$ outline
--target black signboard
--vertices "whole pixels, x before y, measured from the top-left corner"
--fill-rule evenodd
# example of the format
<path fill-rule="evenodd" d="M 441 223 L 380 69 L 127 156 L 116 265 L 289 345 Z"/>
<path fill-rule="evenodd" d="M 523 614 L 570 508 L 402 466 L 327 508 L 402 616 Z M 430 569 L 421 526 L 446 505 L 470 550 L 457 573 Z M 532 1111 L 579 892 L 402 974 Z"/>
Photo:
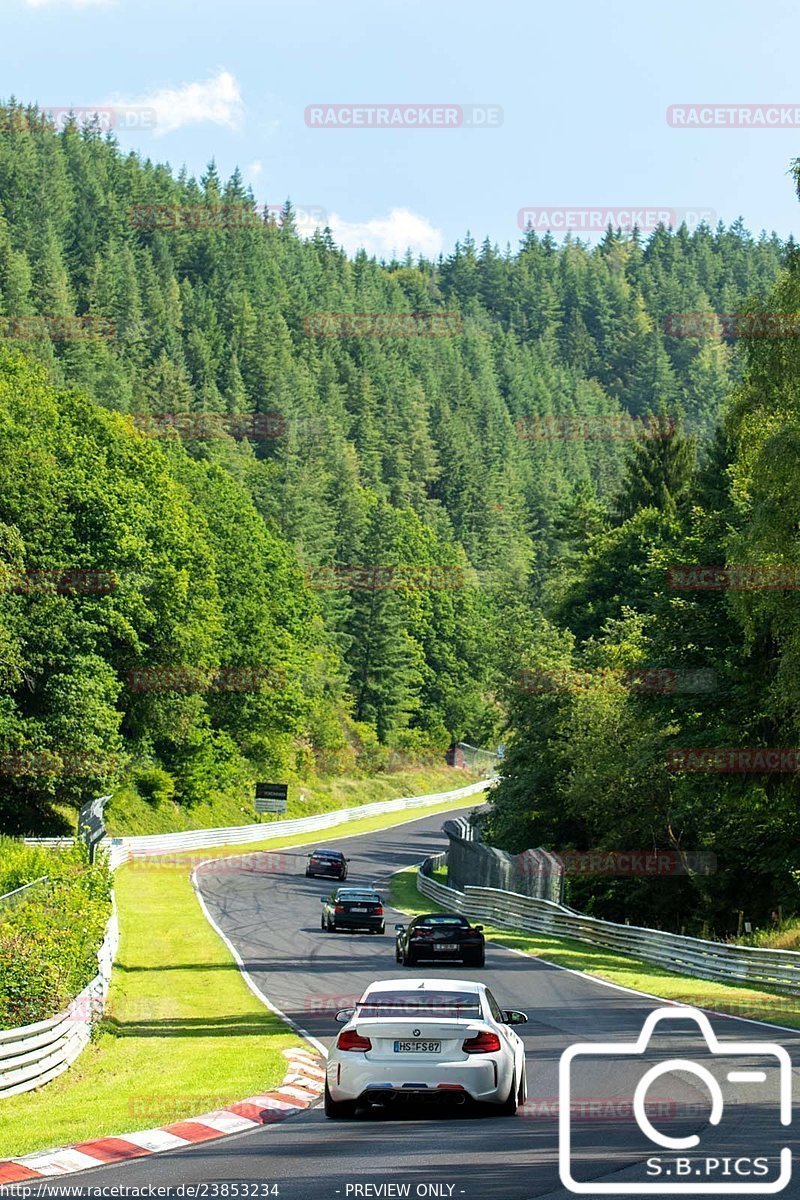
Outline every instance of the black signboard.
<path fill-rule="evenodd" d="M 256 798 L 261 799 L 273 799 L 286 800 L 288 793 L 288 784 L 284 783 L 256 783 Z"/>
<path fill-rule="evenodd" d="M 288 785 L 284 783 L 262 783 L 256 783 L 256 791 L 255 808 L 258 813 L 285 813 L 287 808 Z"/>

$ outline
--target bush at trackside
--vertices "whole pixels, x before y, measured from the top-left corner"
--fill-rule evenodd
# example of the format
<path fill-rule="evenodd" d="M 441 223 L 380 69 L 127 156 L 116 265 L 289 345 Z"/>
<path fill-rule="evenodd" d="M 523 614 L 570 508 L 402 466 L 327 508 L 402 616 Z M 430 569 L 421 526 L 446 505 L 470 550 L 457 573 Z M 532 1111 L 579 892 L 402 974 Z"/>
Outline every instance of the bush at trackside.
<path fill-rule="evenodd" d="M 33 890 L 31 898 L 10 909 L 0 909 L 0 1028 L 12 1028 L 37 1022 L 59 1013 L 97 974 L 97 953 L 103 939 L 111 910 L 111 875 L 103 860 L 91 866 L 81 844 L 64 850 L 41 850 L 3 839 L 0 843 L 0 894 L 46 873 L 49 882 Z"/>

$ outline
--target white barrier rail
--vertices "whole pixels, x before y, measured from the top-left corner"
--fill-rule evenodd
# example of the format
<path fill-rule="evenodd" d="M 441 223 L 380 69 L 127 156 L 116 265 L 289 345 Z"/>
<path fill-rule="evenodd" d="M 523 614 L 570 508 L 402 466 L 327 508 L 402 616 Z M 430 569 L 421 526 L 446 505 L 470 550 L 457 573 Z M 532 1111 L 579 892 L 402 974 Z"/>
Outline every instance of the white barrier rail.
<path fill-rule="evenodd" d="M 133 858 L 160 855 L 188 850 L 201 849 L 271 840 L 300 833 L 324 830 L 371 816 L 433 806 L 452 800 L 465 799 L 489 788 L 495 780 L 479 780 L 465 787 L 441 793 L 376 802 L 301 818 L 277 820 L 259 824 L 184 832 L 105 839 L 99 846 L 108 849 L 110 866 L 114 869 Z"/>
<path fill-rule="evenodd" d="M 424 895 L 446 908 L 472 918 L 489 922 L 498 927 L 515 928 L 573 939 L 621 952 L 639 959 L 656 963 L 675 972 L 711 980 L 750 984 L 793 995 L 800 995 L 800 952 L 738 946 L 610 922 L 586 916 L 553 902 L 491 888 L 467 886 L 463 892 L 447 887 L 419 870 L 416 887 Z M 427 870 L 445 862 L 445 855 L 437 855 L 426 862 Z"/>
<path fill-rule="evenodd" d="M 17 1029 L 0 1031 L 0 1099 L 44 1086 L 68 1069 L 89 1042 L 93 1025 L 103 1014 L 119 937 L 117 914 L 115 906 L 98 957 L 98 975 L 70 1004 L 66 1011 L 46 1020 Z M 107 849 L 109 864 L 113 870 L 136 857 L 161 855 L 178 851 L 257 842 L 343 825 L 363 817 L 432 806 L 451 800 L 465 799 L 490 787 L 493 780 L 482 780 L 465 787 L 442 793 L 377 802 L 298 819 L 280 820 L 268 823 L 171 834 L 106 839 L 99 845 Z M 49 839 L 25 839 L 26 843 L 56 848 L 73 844 L 71 839 L 53 838 Z"/>
<path fill-rule="evenodd" d="M 70 1003 L 65 1011 L 49 1019 L 23 1027 L 0 1032 L 0 1098 L 5 1098 L 41 1087 L 66 1071 L 89 1042 L 93 1025 L 101 1016 L 105 1006 L 119 936 L 117 914 L 114 906 L 98 956 L 98 974 L 84 990 Z"/>

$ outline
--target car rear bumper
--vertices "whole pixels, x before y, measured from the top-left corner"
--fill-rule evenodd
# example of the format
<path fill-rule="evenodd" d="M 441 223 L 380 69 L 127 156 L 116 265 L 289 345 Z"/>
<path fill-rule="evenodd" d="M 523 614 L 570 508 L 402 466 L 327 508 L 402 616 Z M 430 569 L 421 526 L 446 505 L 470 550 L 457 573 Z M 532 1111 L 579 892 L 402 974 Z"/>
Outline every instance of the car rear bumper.
<path fill-rule="evenodd" d="M 379 929 L 384 927 L 384 917 L 361 914 L 355 914 L 353 915 L 336 915 L 331 918 L 332 922 L 337 929 Z"/>
<path fill-rule="evenodd" d="M 406 1060 L 369 1062 L 363 1055 L 353 1062 L 329 1061 L 327 1068 L 328 1088 L 334 1100 L 353 1100 L 365 1102 L 386 1102 L 401 1098 L 453 1100 L 464 1098 L 482 1102 L 503 1102 L 510 1088 L 513 1066 L 503 1054 L 474 1056 L 466 1060 L 430 1063 Z"/>
<path fill-rule="evenodd" d="M 474 959 L 480 957 L 484 947 L 480 944 L 466 944 L 453 951 L 437 951 L 430 945 L 411 943 L 409 947 L 409 953 L 418 961 L 456 961 Z"/>
<path fill-rule="evenodd" d="M 339 867 L 333 868 L 327 868 L 315 866 L 306 867 L 306 874 L 312 876 L 322 877 L 339 878 L 343 873 L 343 868 Z"/>

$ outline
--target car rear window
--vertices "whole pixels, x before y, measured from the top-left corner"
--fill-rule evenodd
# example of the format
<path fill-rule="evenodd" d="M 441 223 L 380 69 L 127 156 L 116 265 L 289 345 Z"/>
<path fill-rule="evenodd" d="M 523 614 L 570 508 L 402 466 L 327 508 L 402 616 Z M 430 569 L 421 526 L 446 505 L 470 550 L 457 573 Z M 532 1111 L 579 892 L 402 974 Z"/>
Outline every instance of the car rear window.
<path fill-rule="evenodd" d="M 444 1017 L 477 1018 L 481 1016 L 480 1000 L 477 993 L 452 991 L 426 992 L 413 991 L 401 991 L 374 992 L 357 1005 L 356 1017 Z"/>
<path fill-rule="evenodd" d="M 312 857 L 321 859 L 325 859 L 333 861 L 339 861 L 342 859 L 342 855 L 338 852 L 326 851 L 317 851 L 312 854 Z"/>
<path fill-rule="evenodd" d="M 419 919 L 414 923 L 417 925 L 450 925 L 463 927 L 467 927 L 469 923 L 465 918 L 459 916 L 439 915 L 431 915 Z"/>
<path fill-rule="evenodd" d="M 381 903 L 381 897 L 373 893 L 356 893 L 348 891 L 346 892 L 337 892 L 337 898 L 344 902 L 356 902 L 358 903 L 365 902 L 378 904 Z"/>

